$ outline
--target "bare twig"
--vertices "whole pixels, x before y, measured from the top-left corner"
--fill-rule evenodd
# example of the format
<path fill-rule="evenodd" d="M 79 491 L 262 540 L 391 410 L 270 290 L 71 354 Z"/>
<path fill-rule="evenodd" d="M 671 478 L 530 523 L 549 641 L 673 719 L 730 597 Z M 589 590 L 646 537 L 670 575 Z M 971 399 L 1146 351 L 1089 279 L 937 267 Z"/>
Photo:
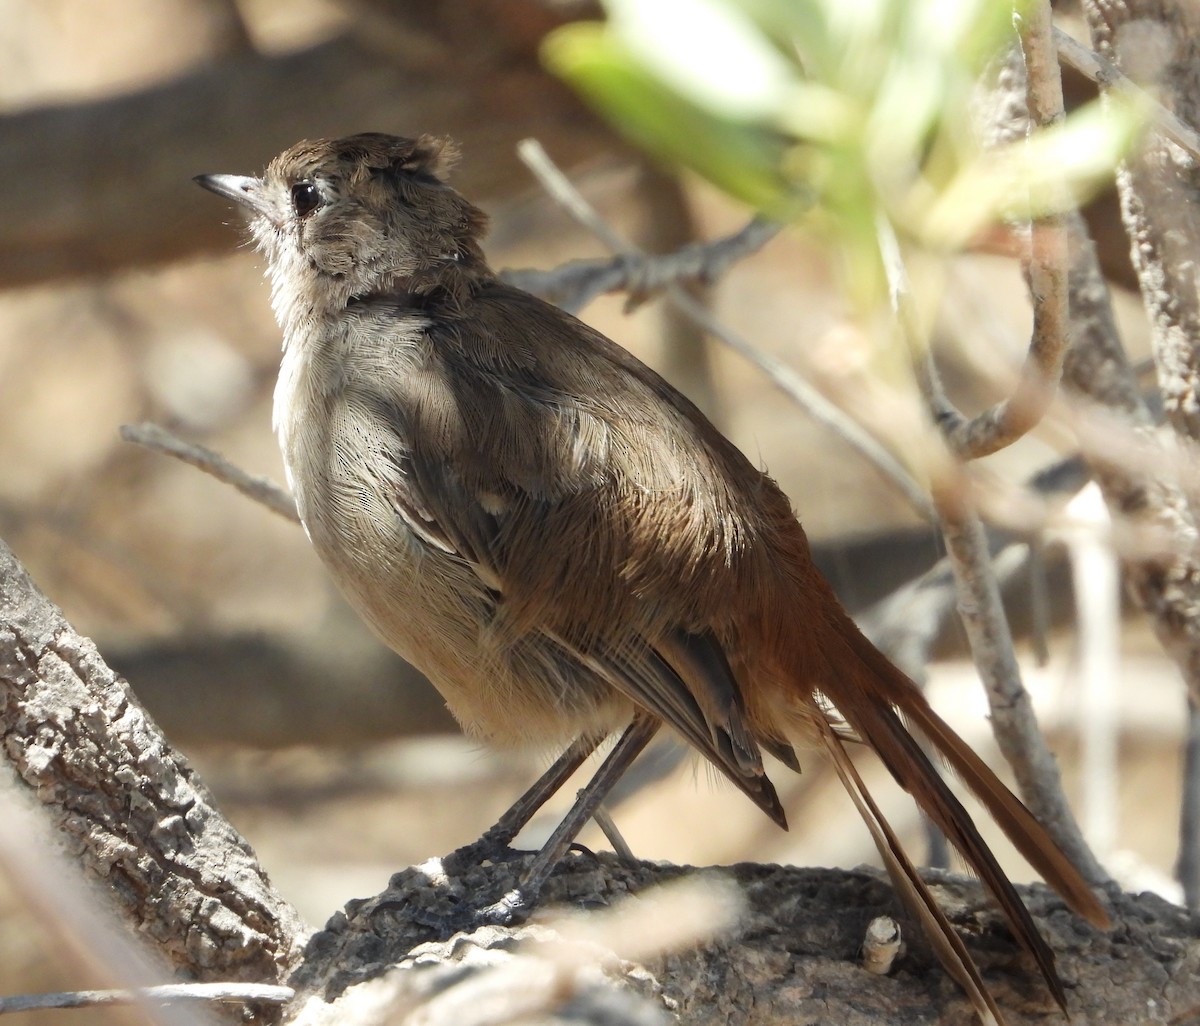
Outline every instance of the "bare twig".
<path fill-rule="evenodd" d="M 1021 796 L 1084 875 L 1093 884 L 1105 883 L 1108 878 L 1089 850 L 1066 800 L 1056 763 L 1042 736 L 1015 656 L 1011 633 L 1001 602 L 998 583 L 992 571 L 985 532 L 963 489 L 936 485 L 933 495 L 956 584 L 958 606 L 973 656 L 987 693 L 994 731 L 1000 750 L 1013 769 Z M 916 330 L 911 295 L 899 254 L 886 225 L 881 223 L 881 251 L 890 256 L 885 262 L 898 322 L 906 332 Z M 935 406 L 944 394 L 935 372 L 928 370 L 923 384 Z"/>
<path fill-rule="evenodd" d="M 91 990 L 56 992 L 0 997 L 0 1014 L 57 1008 L 63 1009 L 132 1004 L 160 1004 L 183 1001 L 283 1004 L 295 996 L 295 990 L 286 986 L 250 983 L 230 982 L 226 983 L 186 983 L 162 985 L 131 989 Z"/>
<path fill-rule="evenodd" d="M 499 276 L 508 283 L 538 295 L 573 313 L 601 294 L 624 290 L 631 292 L 631 304 L 640 302 L 676 283 L 691 281 L 710 284 L 718 280 L 732 264 L 758 251 L 779 233 L 781 225 L 755 218 L 736 233 L 707 243 L 694 243 L 667 254 L 650 256 L 633 252 L 622 252 L 610 259 L 572 261 L 550 270 L 526 269 L 505 269 Z"/>
<path fill-rule="evenodd" d="M 1012 767 L 1020 795 L 1087 880 L 1094 885 L 1106 884 L 1110 879 L 1088 848 L 1065 797 L 1057 764 L 1042 735 L 1015 656 L 1010 629 L 1002 607 L 998 585 L 990 567 L 986 538 L 982 524 L 974 512 L 963 503 L 961 495 L 934 494 L 942 517 L 942 531 L 957 583 L 959 610 L 988 698 L 994 733 L 1003 755 Z"/>
<path fill-rule="evenodd" d="M 1053 31 L 1053 38 L 1061 60 L 1106 90 L 1135 98 L 1140 108 L 1151 111 L 1155 126 L 1165 136 L 1200 161 L 1200 134 L 1125 75 L 1108 59 L 1080 43 L 1057 26 Z"/>
<path fill-rule="evenodd" d="M 897 460 L 865 430 L 807 383 L 801 376 L 726 327 L 701 304 L 675 285 L 666 285 L 664 291 L 669 301 L 715 338 L 736 351 L 762 370 L 772 382 L 799 405 L 809 416 L 853 447 L 926 519 L 932 518 L 932 510 L 926 493 Z M 580 223 L 616 252 L 628 258 L 644 259 L 644 255 L 614 231 L 577 190 L 535 140 L 523 140 L 519 150 L 520 156 L 550 195 Z"/>
<path fill-rule="evenodd" d="M 579 224 L 587 229 L 615 252 L 635 257 L 641 255 L 636 247 L 621 237 L 582 195 L 549 156 L 538 140 L 529 137 L 520 142 L 517 149 L 518 155 L 544 188 Z"/>
<path fill-rule="evenodd" d="M 1187 708 L 1187 724 L 1182 797 L 1179 829 L 1180 841 L 1175 874 L 1183 888 L 1185 907 L 1194 912 L 1200 908 L 1200 705 L 1189 694 Z"/>
<path fill-rule="evenodd" d="M 890 452 L 839 407 L 827 399 L 794 370 L 756 347 L 726 326 L 707 309 L 691 297 L 683 293 L 670 296 L 671 301 L 715 338 L 740 354 L 766 374 L 771 382 L 799 405 L 810 418 L 857 450 L 880 475 L 898 491 L 914 510 L 927 520 L 933 518 L 933 509 L 926 492 Z"/>
<path fill-rule="evenodd" d="M 1026 268 L 1033 305 L 1033 329 L 1026 359 L 1013 394 L 975 417 L 967 419 L 936 388 L 931 390 L 934 416 L 944 432 L 951 449 L 963 459 L 970 460 L 996 452 L 1025 435 L 1042 420 L 1058 386 L 1069 342 L 1068 321 L 1068 239 L 1065 215 L 1048 215 L 1033 224 Z M 1033 125 L 1050 125 L 1064 118 L 1061 83 L 1051 30 L 1051 14 L 1048 2 L 1029 4 L 1021 35 L 1027 81 L 1027 106 Z"/>
<path fill-rule="evenodd" d="M 266 478 L 249 474 L 214 451 L 193 443 L 187 442 L 158 425 L 145 422 L 135 425 L 122 425 L 120 432 L 122 439 L 167 454 L 192 465 L 221 481 L 231 485 L 248 497 L 287 519 L 299 524 L 299 516 L 293 499 L 283 488 Z"/>

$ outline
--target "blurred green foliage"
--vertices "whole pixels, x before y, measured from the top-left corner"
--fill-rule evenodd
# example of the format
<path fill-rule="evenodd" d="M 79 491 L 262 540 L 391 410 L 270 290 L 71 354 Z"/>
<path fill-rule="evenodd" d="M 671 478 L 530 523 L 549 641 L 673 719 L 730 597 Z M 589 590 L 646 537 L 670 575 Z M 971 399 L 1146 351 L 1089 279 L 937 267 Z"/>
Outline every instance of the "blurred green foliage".
<path fill-rule="evenodd" d="M 776 220 L 794 220 L 807 211 L 806 223 L 837 241 L 854 294 L 873 303 L 885 286 L 878 253 L 881 217 L 904 246 L 937 252 L 958 249 L 983 227 L 1001 218 L 1034 216 L 1069 206 L 1111 172 L 1133 136 L 1138 119 L 1129 107 L 1091 105 L 1026 140 L 984 152 L 975 136 L 971 111 L 986 65 L 1011 48 L 1025 0 L 945 0 L 604 0 L 608 20 L 565 25 L 545 42 L 545 62 L 644 149 L 672 165 L 688 168 Z"/>

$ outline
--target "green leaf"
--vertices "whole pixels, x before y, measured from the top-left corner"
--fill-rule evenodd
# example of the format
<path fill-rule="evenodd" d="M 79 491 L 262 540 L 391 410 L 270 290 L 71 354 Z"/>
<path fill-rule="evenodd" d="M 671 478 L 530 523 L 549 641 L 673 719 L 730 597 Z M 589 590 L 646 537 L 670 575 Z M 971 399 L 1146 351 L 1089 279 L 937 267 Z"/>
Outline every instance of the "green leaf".
<path fill-rule="evenodd" d="M 744 121 L 770 121 L 776 117 L 799 78 L 799 67 L 784 56 L 735 2 L 718 0 L 607 0 L 607 31 L 629 57 L 657 79 L 699 107 L 718 115 Z"/>
<path fill-rule="evenodd" d="M 982 228 L 998 220 L 1035 218 L 1075 208 L 1110 179 L 1114 168 L 1129 151 L 1147 118 L 1143 106 L 1110 97 L 1107 103 L 1097 100 L 1079 109 L 1062 122 L 1034 133 L 1031 137 L 988 152 L 963 168 L 951 183 L 933 197 L 928 209 L 910 218 L 911 228 L 931 246 L 954 249 L 963 245 Z"/>
<path fill-rule="evenodd" d="M 544 41 L 542 55 L 547 66 L 577 89 L 601 113 L 610 118 L 639 146 L 672 164 L 689 167 L 738 198 L 775 217 L 795 217 L 801 198 L 782 170 L 789 143 L 780 133 L 760 124 L 742 121 L 700 107 L 645 68 L 599 23 L 573 23 L 556 30 Z"/>

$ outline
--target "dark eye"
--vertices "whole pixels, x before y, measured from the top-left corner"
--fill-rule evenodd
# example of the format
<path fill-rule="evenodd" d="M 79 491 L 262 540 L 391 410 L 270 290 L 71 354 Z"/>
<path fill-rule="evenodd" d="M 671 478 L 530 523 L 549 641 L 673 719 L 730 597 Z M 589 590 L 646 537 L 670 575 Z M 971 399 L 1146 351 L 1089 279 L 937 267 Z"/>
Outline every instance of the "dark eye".
<path fill-rule="evenodd" d="M 314 182 L 302 181 L 293 185 L 291 189 L 291 198 L 296 215 L 302 218 L 312 213 L 321 204 L 321 196 Z"/>

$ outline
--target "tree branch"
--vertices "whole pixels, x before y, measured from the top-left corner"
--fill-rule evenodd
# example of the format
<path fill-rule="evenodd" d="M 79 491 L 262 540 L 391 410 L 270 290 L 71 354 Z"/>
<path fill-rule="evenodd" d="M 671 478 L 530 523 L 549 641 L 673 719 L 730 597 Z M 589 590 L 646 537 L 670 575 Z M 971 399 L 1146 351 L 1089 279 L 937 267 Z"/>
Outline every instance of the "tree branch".
<path fill-rule="evenodd" d="M 1109 879 L 1088 848 L 1066 800 L 1056 762 L 1047 747 L 1021 677 L 1010 630 L 991 563 L 984 528 L 961 481 L 935 481 L 933 499 L 956 584 L 958 609 L 988 700 L 993 730 L 1002 753 L 1012 767 L 1021 797 L 1090 882 L 1097 885 Z M 917 316 L 897 241 L 888 222 L 879 218 L 880 248 L 897 321 L 911 351 L 923 355 L 917 359 L 917 373 L 931 410 L 940 411 L 950 407 L 928 349 L 917 344 Z"/>
<path fill-rule="evenodd" d="M 1151 321 L 1154 356 L 1167 419 L 1182 439 L 1200 440 L 1200 276 L 1195 257 L 1195 240 L 1200 237 L 1200 200 L 1194 180 L 1196 164 L 1161 135 L 1149 138 L 1140 151 L 1123 164 L 1117 179 L 1125 225 L 1133 244 L 1131 250 L 1144 304 Z M 1087 0 L 1083 6 L 1100 53 L 1159 77 L 1158 88 L 1168 107 L 1184 105 L 1195 111 L 1200 88 L 1200 71 L 1196 67 L 1196 41 L 1183 35 L 1182 10 L 1171 0 L 1130 4 L 1120 0 L 1104 3 Z"/>
<path fill-rule="evenodd" d="M 1013 648 L 1013 640 L 989 557 L 986 536 L 977 514 L 966 505 L 961 494 L 934 494 L 941 517 L 942 534 L 957 584 L 958 610 L 969 639 L 971 650 L 988 698 L 993 731 L 1001 751 L 1013 771 L 1021 797 L 1090 884 L 1098 887 L 1112 882 L 1089 848 L 1065 797 L 1058 766 L 1040 730 Z"/>
<path fill-rule="evenodd" d="M 972 1021 L 968 1003 L 925 945 L 915 924 L 899 910 L 893 891 L 883 873 L 743 865 L 700 869 L 624 861 L 612 855 L 583 853 L 567 858 L 549 882 L 539 923 L 514 930 L 486 927 L 444 941 L 446 923 L 464 908 L 487 902 L 514 886 L 529 859 L 467 869 L 455 877 L 437 858 L 395 876 L 383 894 L 351 905 L 314 938 L 293 981 L 303 994 L 314 995 L 293 1026 L 337 1021 L 338 1012 L 390 987 L 393 1015 L 412 1008 L 422 993 L 438 992 L 437 976 L 467 983 L 508 964 L 511 974 L 486 1010 L 476 988 L 471 1023 L 509 1022 L 520 1016 L 497 1015 L 530 988 L 519 981 L 524 958 L 538 993 L 546 993 L 544 961 L 561 962 L 575 945 L 589 945 L 588 960 L 626 990 L 642 995 L 689 1026 L 776 1026 L 781 1022 L 835 1022 L 842 1026 L 901 1026 Z M 1118 898 L 1112 909 L 1120 927 L 1104 933 L 1079 922 L 1047 888 L 1021 888 L 1023 898 L 1057 955 L 1075 1021 L 1107 1026 L 1143 1020 L 1148 1001 L 1166 1021 L 1200 1005 L 1200 976 L 1188 913 L 1154 897 Z M 1010 1026 L 1043 1024 L 1058 1013 L 975 882 L 947 873 L 926 873 L 931 886 L 978 961 Z M 733 892 L 743 910 L 723 929 L 715 925 L 727 916 L 700 911 L 691 917 L 710 932 L 685 945 L 669 938 L 656 948 L 646 920 L 670 923 L 680 916 L 644 915 L 625 931 L 602 925 L 656 901 L 654 886 L 688 883 L 701 895 Z M 907 944 L 891 975 L 878 975 L 861 965 L 861 952 L 871 922 L 882 915 L 899 921 Z M 578 993 L 568 979 L 544 1014 L 556 1022 Z M 555 904 L 613 910 L 554 921 Z M 436 1026 L 459 1026 L 464 1020 L 438 1016 Z"/>
<path fill-rule="evenodd" d="M 300 522 L 294 499 L 285 489 L 267 478 L 250 474 L 233 464 L 220 454 L 203 446 L 182 439 L 156 424 L 145 422 L 135 425 L 127 424 L 120 427 L 120 435 L 123 440 L 172 456 L 235 488 L 244 495 L 275 513 L 295 523 Z"/>
<path fill-rule="evenodd" d="M 1200 203 L 1188 182 L 1187 169 L 1160 139 L 1118 176 L 1125 215 L 1135 242 L 1133 250 L 1144 299 L 1154 325 L 1155 362 L 1170 424 L 1190 448 L 1198 415 L 1195 400 L 1200 391 L 1198 374 L 1196 264 L 1191 248 L 1200 234 Z M 1112 460 L 1101 438 L 1096 445 L 1082 437 L 1085 453 L 1114 513 L 1162 528 L 1173 541 L 1171 549 L 1126 562 L 1126 582 L 1140 607 L 1148 613 L 1159 641 L 1179 667 L 1193 700 L 1200 700 L 1200 539 L 1193 508 L 1177 475 L 1163 476 Z M 1134 377 L 1119 343 L 1107 295 L 1091 246 L 1080 227 L 1075 232 L 1076 345 L 1065 366 L 1070 386 L 1114 412 L 1145 444 L 1157 447 L 1152 418 L 1139 397 Z M 1171 4 L 1146 4 L 1135 19 L 1126 3 L 1084 5 L 1101 53 L 1112 55 L 1122 26 L 1136 19 L 1139 31 L 1162 31 L 1170 38 L 1172 22 L 1157 20 Z M 1175 62 L 1176 76 L 1167 87 L 1172 98 L 1198 94 L 1194 63 Z M 1178 76 L 1193 76 L 1183 83 Z"/>
<path fill-rule="evenodd" d="M 965 461 L 992 454 L 1024 436 L 1041 421 L 1057 390 L 1068 345 L 1068 253 L 1065 215 L 1049 215 L 1031 224 L 1030 251 L 1024 262 L 1033 306 L 1033 328 L 1026 358 L 1014 394 L 969 420 L 953 407 L 938 387 L 930 393 L 934 401 L 932 411 L 952 450 Z M 1061 82 L 1051 30 L 1051 13 L 1048 0 L 1041 0 L 1027 6 L 1021 34 L 1021 44 L 1025 60 L 1028 121 L 1040 129 L 1064 119 Z"/>
<path fill-rule="evenodd" d="M 1057 26 L 1053 31 L 1053 38 L 1061 60 L 1107 91 L 1114 92 L 1136 98 L 1141 107 L 1151 111 L 1156 126 L 1164 136 L 1189 153 L 1195 159 L 1200 160 L 1200 134 L 1160 103 L 1151 95 L 1122 73 L 1118 67 L 1106 58 L 1081 44 Z"/>
<path fill-rule="evenodd" d="M 58 610 L 39 592 L 7 546 L 0 542 L 0 747 L 80 864 L 106 891 L 121 918 L 150 939 L 174 966 L 201 980 L 278 981 L 296 955 L 306 931 L 297 913 L 274 891 L 249 846 L 215 808 L 211 796 L 136 701 L 126 682 L 108 670 L 90 641 L 76 634 Z"/>
<path fill-rule="evenodd" d="M 463 913 L 512 888 L 527 859 L 467 867 L 452 877 L 438 859 L 396 875 L 384 894 L 351 904 L 310 941 L 292 981 L 301 993 L 287 1020 L 299 1026 L 336 1022 L 367 1023 L 416 1011 L 429 1026 L 500 1026 L 519 1012 L 550 1022 L 662 1026 L 664 1006 L 693 1025 L 760 1026 L 786 1019 L 832 1018 L 848 1026 L 887 1021 L 901 1026 L 969 1015 L 963 997 L 895 907 L 895 895 L 883 875 L 747 866 L 700 871 L 628 862 L 615 856 L 581 854 L 567 860 L 548 885 L 547 902 L 596 907 L 639 892 L 633 911 L 649 907 L 624 935 L 593 920 L 454 933 Z M 102 876 L 127 914 L 193 975 L 215 980 L 280 978 L 301 934 L 293 912 L 277 901 L 246 848 L 210 805 L 207 795 L 90 649 L 35 592 L 7 550 L 0 549 L 0 675 L 4 748 L 60 829 L 75 841 L 83 864 Z M 1096 1026 L 1128 1022 L 1151 1000 L 1164 1015 L 1178 1015 L 1200 1003 L 1190 924 L 1184 913 L 1144 895 L 1116 908 L 1123 928 L 1104 935 L 1078 922 L 1047 889 L 1032 888 L 1027 899 L 1041 929 L 1058 952 L 1075 1013 Z M 944 874 L 931 876 L 937 896 L 972 947 L 1013 1026 L 1042 1021 L 1052 1007 L 977 884 Z M 698 911 L 688 928 L 679 911 L 660 916 L 646 887 L 682 878 L 745 906 L 721 935 L 699 942 L 693 931 L 729 921 L 729 912 Z M 881 914 L 898 918 L 913 939 L 890 977 L 870 972 L 858 963 L 867 926 Z M 151 866 L 155 886 L 150 893 L 138 880 Z M 41 676 L 52 685 L 70 685 L 52 694 L 42 689 Z M 90 691 L 74 684 L 76 678 L 94 680 Z M 615 992 L 604 976 L 623 982 Z M 32 726 L 37 743 L 23 742 Z"/>
<path fill-rule="evenodd" d="M 708 242 L 689 244 L 671 253 L 654 255 L 625 251 L 625 243 L 621 241 L 622 251 L 610 259 L 575 260 L 551 269 L 505 269 L 500 276 L 510 284 L 533 293 L 571 312 L 577 312 L 599 295 L 619 291 L 631 292 L 630 305 L 637 304 L 677 283 L 693 281 L 708 285 L 714 283 L 735 263 L 757 252 L 779 233 L 781 225 L 755 218 L 736 233 Z"/>

